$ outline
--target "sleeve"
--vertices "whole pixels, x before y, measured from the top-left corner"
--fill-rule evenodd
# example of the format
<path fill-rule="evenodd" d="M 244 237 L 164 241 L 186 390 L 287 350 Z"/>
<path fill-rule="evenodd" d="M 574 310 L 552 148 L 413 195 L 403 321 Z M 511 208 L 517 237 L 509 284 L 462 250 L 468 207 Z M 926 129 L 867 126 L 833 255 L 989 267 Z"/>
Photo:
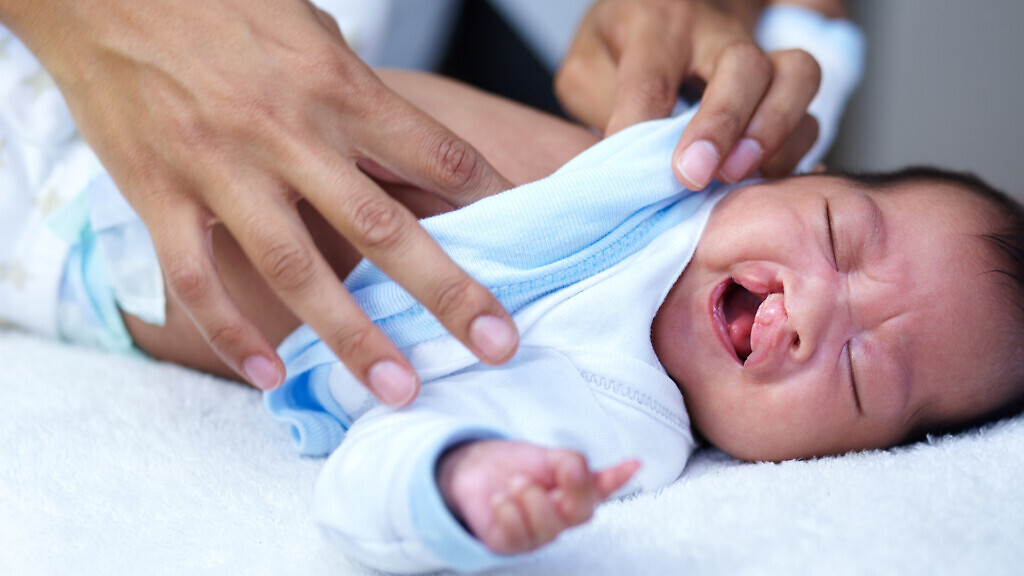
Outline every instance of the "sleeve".
<path fill-rule="evenodd" d="M 465 530 L 445 507 L 435 480 L 435 467 L 444 451 L 462 442 L 503 437 L 582 451 L 593 467 L 604 467 L 635 455 L 626 450 L 636 444 L 622 441 L 622 425 L 611 426 L 600 395 L 595 394 L 574 364 L 555 350 L 522 348 L 510 364 L 494 369 L 478 364 L 445 378 L 426 383 L 414 404 L 401 410 L 377 407 L 355 422 L 341 445 L 329 458 L 317 483 L 314 496 L 315 517 L 329 540 L 349 556 L 382 570 L 410 573 L 446 568 L 461 571 L 477 571 L 495 567 L 516 558 L 491 553 Z"/>
<path fill-rule="evenodd" d="M 474 538 L 450 513 L 443 501 L 435 479 L 435 468 L 442 454 L 458 444 L 479 440 L 509 437 L 495 426 L 421 407 L 396 411 L 381 407 L 369 413 L 350 430 L 342 444 L 329 458 L 317 482 L 314 497 L 314 516 L 327 538 L 347 555 L 378 569 L 400 573 L 413 573 L 448 568 L 463 571 L 475 571 L 502 564 L 507 559 L 492 553 Z"/>

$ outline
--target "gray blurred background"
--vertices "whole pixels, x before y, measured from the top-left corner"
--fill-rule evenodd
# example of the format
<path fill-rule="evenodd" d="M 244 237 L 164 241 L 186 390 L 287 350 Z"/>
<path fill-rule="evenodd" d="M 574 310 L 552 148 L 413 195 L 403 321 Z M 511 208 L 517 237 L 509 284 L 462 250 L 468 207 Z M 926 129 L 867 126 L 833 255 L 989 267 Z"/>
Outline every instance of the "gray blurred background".
<path fill-rule="evenodd" d="M 865 77 L 849 107 L 830 161 L 837 167 L 858 170 L 890 169 L 911 164 L 925 163 L 952 169 L 971 171 L 1024 202 L 1024 29 L 1024 0 L 848 0 L 852 18 L 861 25 L 868 39 L 868 54 Z"/>

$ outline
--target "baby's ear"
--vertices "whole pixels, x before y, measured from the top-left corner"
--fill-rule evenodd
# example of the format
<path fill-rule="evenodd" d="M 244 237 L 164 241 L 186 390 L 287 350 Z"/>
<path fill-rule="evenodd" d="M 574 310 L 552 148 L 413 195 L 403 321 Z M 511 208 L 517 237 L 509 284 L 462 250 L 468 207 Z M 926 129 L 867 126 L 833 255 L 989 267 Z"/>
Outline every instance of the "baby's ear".
<path fill-rule="evenodd" d="M 821 174 L 826 172 L 827 170 L 826 166 L 822 163 L 819 163 L 814 166 L 810 172 L 812 174 Z"/>

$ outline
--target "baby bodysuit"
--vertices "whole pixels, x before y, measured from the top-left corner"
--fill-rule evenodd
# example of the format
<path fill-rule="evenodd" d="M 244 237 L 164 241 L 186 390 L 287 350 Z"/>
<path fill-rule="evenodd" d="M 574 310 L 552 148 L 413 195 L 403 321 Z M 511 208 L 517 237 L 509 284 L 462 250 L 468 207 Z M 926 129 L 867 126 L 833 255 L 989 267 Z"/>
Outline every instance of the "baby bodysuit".
<path fill-rule="evenodd" d="M 264 396 L 272 415 L 289 424 L 302 452 L 313 455 L 331 453 L 317 484 L 314 508 L 317 521 L 347 554 L 388 571 L 421 571 L 442 568 L 477 571 L 510 559 L 489 552 L 462 527 L 444 506 L 433 475 L 439 457 L 449 448 L 467 441 L 504 438 L 581 451 L 594 469 L 638 457 L 643 467 L 620 494 L 663 487 L 678 478 L 694 446 L 681 394 L 658 361 L 651 343 L 651 321 L 690 258 L 714 204 L 732 188 L 715 184 L 701 192 L 687 192 L 673 176 L 669 158 L 692 112 L 681 117 L 637 125 L 599 143 L 547 178 L 423 222 L 452 258 L 494 293 L 511 312 L 520 332 L 519 350 L 508 364 L 492 368 L 479 362 L 419 304 L 368 262 L 361 263 L 345 283 L 357 301 L 401 348 L 421 376 L 422 391 L 412 405 L 398 410 L 378 405 L 308 327 L 299 328 L 278 349 L 288 368 L 286 384 Z"/>

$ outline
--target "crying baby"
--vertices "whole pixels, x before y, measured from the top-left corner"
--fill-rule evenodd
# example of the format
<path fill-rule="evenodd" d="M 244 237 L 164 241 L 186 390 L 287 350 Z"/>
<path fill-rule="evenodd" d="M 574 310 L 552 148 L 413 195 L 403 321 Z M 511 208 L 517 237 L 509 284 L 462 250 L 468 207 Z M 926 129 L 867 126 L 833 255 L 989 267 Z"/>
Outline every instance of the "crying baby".
<path fill-rule="evenodd" d="M 652 337 L 657 356 L 682 391 L 693 425 L 711 444 L 745 460 L 783 460 L 897 445 L 928 432 L 958 427 L 995 414 L 1021 397 L 1022 287 L 1021 210 L 1012 201 L 972 178 L 931 170 L 913 170 L 875 177 L 803 176 L 742 188 L 723 199 L 712 214 L 693 257 L 653 320 Z"/>

